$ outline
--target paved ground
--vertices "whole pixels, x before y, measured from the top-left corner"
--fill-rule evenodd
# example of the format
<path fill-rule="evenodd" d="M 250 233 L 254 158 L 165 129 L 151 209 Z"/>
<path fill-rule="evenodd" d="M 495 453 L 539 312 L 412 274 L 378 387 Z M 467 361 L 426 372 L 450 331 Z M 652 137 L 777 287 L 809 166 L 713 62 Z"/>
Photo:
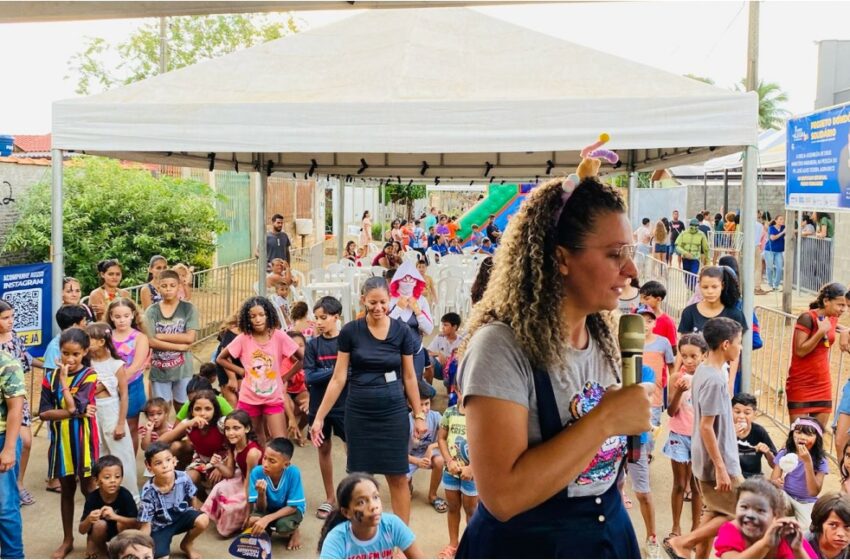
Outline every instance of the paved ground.
<path fill-rule="evenodd" d="M 27 474 L 27 486 L 35 495 L 37 503 L 23 508 L 25 551 L 28 558 L 47 558 L 61 541 L 62 533 L 59 512 L 59 495 L 44 491 L 43 481 L 46 473 L 48 444 L 46 430 L 42 430 L 41 435 L 34 440 L 31 462 Z M 302 470 L 308 502 L 308 513 L 302 526 L 303 550 L 289 553 L 279 541 L 274 544 L 273 558 L 315 558 L 317 541 L 321 524 L 313 513 L 323 497 L 316 450 L 311 447 L 296 448 L 294 462 Z M 416 490 L 412 510 L 411 526 L 424 553 L 434 558 L 447 542 L 446 516 L 434 511 L 426 502 L 428 473 L 419 471 L 415 477 Z M 651 466 L 651 481 L 656 511 L 658 536 L 662 537 L 668 534 L 671 526 L 670 499 L 672 476 L 668 460 L 658 452 Z M 198 548 L 206 558 L 227 557 L 228 541 L 219 538 L 211 526 L 198 542 Z M 344 473 L 345 458 L 342 446 L 335 439 L 334 450 L 335 480 L 339 480 Z M 645 540 L 645 531 L 636 499 L 628 489 L 635 506 L 629 511 L 640 541 Z M 786 439 L 769 421 L 760 418 L 759 422 L 766 426 L 777 445 Z M 837 471 L 832 464 L 833 473 L 826 478 L 825 490 L 837 490 L 839 486 Z M 84 557 L 85 538 L 78 536 L 72 558 Z M 684 529 L 690 528 L 690 509 L 685 507 L 682 523 Z M 195 351 L 198 356 L 209 356 L 210 351 L 208 343 Z M 385 508 L 389 510 L 390 499 L 384 483 L 383 495 Z M 666 427 L 659 435 L 659 450 L 667 436 Z M 82 499 L 78 496 L 77 515 L 82 512 Z M 436 407 L 442 409 L 445 403 L 437 398 Z M 178 552 L 174 557 L 183 557 Z"/>

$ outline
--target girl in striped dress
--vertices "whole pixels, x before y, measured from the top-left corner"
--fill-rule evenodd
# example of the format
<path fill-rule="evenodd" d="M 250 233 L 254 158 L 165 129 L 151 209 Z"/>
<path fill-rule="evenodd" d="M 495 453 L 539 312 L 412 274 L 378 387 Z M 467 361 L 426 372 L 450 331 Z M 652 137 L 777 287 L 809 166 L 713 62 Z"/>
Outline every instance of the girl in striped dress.
<path fill-rule="evenodd" d="M 96 372 L 89 367 L 89 361 L 86 355 L 90 344 L 90 339 L 84 330 L 73 327 L 61 333 L 60 342 L 61 360 L 59 366 L 43 380 L 39 413 L 41 420 L 49 422 L 50 442 L 48 460 L 48 478 L 59 478 L 61 486 L 61 513 L 64 537 L 62 543 L 53 554 L 52 558 L 65 558 L 73 549 L 74 495 L 79 481 L 83 497 L 94 490 L 95 484 L 91 469 L 98 458 L 99 445 L 95 415 L 95 392 L 97 381 Z"/>

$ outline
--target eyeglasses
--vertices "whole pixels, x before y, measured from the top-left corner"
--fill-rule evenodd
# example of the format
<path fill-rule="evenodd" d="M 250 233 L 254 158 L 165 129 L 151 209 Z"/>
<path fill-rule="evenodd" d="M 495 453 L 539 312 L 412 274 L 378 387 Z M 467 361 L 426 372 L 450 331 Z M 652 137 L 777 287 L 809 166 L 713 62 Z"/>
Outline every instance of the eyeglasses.
<path fill-rule="evenodd" d="M 629 261 L 633 260 L 635 256 L 637 246 L 634 244 L 625 244 L 627 245 L 622 245 L 615 249 L 614 248 L 599 246 L 575 246 L 574 249 L 595 249 L 610 250 L 611 252 L 609 256 L 612 258 L 616 258 L 620 269 L 624 268 L 628 265 Z"/>

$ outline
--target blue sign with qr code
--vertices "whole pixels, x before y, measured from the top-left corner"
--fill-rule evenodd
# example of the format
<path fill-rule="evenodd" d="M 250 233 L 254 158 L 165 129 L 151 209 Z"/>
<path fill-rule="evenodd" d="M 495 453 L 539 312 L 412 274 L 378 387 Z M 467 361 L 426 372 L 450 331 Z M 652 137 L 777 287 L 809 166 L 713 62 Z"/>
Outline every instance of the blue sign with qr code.
<path fill-rule="evenodd" d="M 41 357 L 51 339 L 52 325 L 52 308 L 51 285 L 52 265 L 48 262 L 4 267 L 0 267 L 0 297 L 14 308 L 14 318 L 13 329 L 22 340 L 31 354 L 36 357 Z"/>

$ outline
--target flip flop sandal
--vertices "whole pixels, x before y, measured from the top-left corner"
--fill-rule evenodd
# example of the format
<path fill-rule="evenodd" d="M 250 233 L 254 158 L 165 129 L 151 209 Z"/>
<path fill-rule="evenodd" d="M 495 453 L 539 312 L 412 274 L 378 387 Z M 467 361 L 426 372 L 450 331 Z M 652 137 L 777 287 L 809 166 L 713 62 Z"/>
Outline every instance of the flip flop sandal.
<path fill-rule="evenodd" d="M 633 503 L 631 499 L 624 493 L 623 492 L 622 497 L 624 506 L 626 509 L 630 509 L 633 507 Z"/>
<path fill-rule="evenodd" d="M 430 502 L 433 508 L 439 513 L 446 513 L 448 506 L 447 502 L 443 498 L 437 497 Z"/>
<path fill-rule="evenodd" d="M 25 489 L 21 489 L 19 492 L 20 505 L 30 505 L 34 504 L 36 500 L 33 496 L 29 491 Z"/>
<path fill-rule="evenodd" d="M 685 558 L 677 554 L 670 543 L 670 537 L 666 537 L 662 542 L 662 547 L 665 552 L 671 559 L 676 560 L 683 560 Z"/>
<path fill-rule="evenodd" d="M 685 502 L 691 502 L 692 500 L 692 491 L 687 491 L 684 493 L 683 500 Z"/>
<path fill-rule="evenodd" d="M 316 513 L 316 517 L 323 520 L 327 518 L 333 510 L 333 505 L 326 501 L 318 507 Z"/>

